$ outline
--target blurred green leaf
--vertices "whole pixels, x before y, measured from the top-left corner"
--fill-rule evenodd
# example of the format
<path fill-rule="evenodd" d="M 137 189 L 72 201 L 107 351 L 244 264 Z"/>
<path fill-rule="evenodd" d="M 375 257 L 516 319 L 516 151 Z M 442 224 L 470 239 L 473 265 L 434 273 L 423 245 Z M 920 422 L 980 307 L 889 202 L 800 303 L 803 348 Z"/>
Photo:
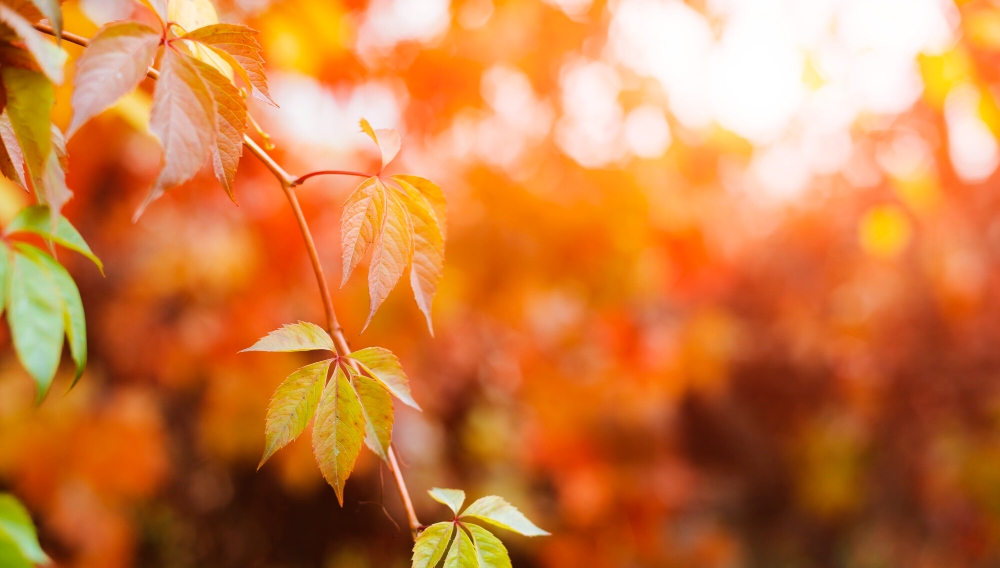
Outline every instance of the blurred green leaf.
<path fill-rule="evenodd" d="M 252 346 L 241 351 L 242 352 L 260 351 L 265 352 L 289 352 L 319 350 L 335 351 L 332 340 L 325 330 L 314 324 L 301 321 L 295 324 L 288 324 L 277 330 L 270 333 Z"/>
<path fill-rule="evenodd" d="M 428 492 L 434 500 L 447 506 L 457 515 L 463 504 L 466 496 L 464 491 L 455 489 L 432 488 Z"/>
<path fill-rule="evenodd" d="M 36 382 L 37 388 L 36 402 L 40 402 L 47 393 L 59 365 L 64 333 L 64 303 L 59 286 L 47 268 L 32 258 L 20 252 L 15 252 L 8 282 L 8 317 L 15 349 L 22 364 Z"/>
<path fill-rule="evenodd" d="M 69 249 L 84 255 L 93 262 L 103 274 L 103 263 L 92 251 L 79 233 L 65 217 L 59 216 L 54 231 L 52 227 L 51 209 L 47 206 L 43 205 L 34 205 L 22 209 L 6 229 L 5 236 L 23 232 L 33 233 Z"/>
<path fill-rule="evenodd" d="M 8 493 L 0 493 L 0 560 L 6 560 L 1 564 L 5 568 L 11 566 L 5 562 L 9 559 L 4 557 L 4 551 L 3 538 L 13 544 L 24 559 L 33 563 L 45 563 L 49 561 L 48 557 L 42 550 L 39 543 L 34 525 L 28 512 L 18 500 Z"/>

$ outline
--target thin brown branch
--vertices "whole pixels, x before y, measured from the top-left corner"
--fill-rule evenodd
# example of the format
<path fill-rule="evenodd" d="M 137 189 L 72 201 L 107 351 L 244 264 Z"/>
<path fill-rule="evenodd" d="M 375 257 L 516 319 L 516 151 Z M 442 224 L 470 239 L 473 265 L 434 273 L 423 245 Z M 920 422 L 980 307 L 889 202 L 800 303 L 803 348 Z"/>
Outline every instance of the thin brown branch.
<path fill-rule="evenodd" d="M 337 354 L 344 355 L 350 353 L 350 348 L 337 319 L 329 289 L 312 235 L 294 190 L 295 186 L 315 175 L 327 174 L 352 175 L 363 177 L 371 177 L 357 172 L 314 172 L 301 177 L 295 177 L 284 170 L 271 156 L 245 133 L 243 143 L 251 153 L 268 168 L 279 182 L 292 209 L 307 249 L 317 283 L 319 287 L 327 322 L 327 328 L 334 340 Z M 388 453 L 389 468 L 395 480 L 411 531 L 411 535 L 415 540 L 422 526 L 417 517 L 398 463 L 394 448 L 390 445 Z M 89 40 L 81 36 L 63 31 L 62 36 L 66 41 L 84 47 L 88 46 Z M 52 36 L 56 35 L 53 27 L 43 24 L 36 24 L 34 29 Z M 147 74 L 151 79 L 157 79 L 159 75 L 156 69 L 150 68 Z"/>
<path fill-rule="evenodd" d="M 333 175 L 352 176 L 368 178 L 374 176 L 360 172 L 345 170 L 323 170 L 319 171 L 311 172 L 294 180 L 292 187 L 300 185 L 307 180 L 313 177 L 325 175 Z"/>

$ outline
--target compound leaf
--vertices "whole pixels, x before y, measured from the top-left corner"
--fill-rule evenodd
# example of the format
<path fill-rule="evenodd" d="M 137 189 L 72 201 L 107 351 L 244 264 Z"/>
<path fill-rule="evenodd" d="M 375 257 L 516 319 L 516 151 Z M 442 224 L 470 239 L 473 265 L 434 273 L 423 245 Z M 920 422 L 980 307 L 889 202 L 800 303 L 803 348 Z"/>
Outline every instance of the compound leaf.
<path fill-rule="evenodd" d="M 323 476 L 334 489 L 342 507 L 344 486 L 353 469 L 366 433 L 364 413 L 360 402 L 356 393 L 338 365 L 333 377 L 324 390 L 317 409 L 312 441 L 314 455 Z"/>
<path fill-rule="evenodd" d="M 135 22 L 115 22 L 102 27 L 92 38 L 89 45 L 77 61 L 72 102 L 74 114 L 66 135 L 71 138 L 79 128 L 90 119 L 111 106 L 119 99 L 135 89 L 145 77 L 159 46 L 161 37 L 160 33 L 145 25 Z"/>
<path fill-rule="evenodd" d="M 428 492 L 434 500 L 447 506 L 457 515 L 463 504 L 465 499 L 465 495 L 464 491 L 455 489 L 433 488 Z"/>
<path fill-rule="evenodd" d="M 409 386 L 408 379 L 398 359 L 390 350 L 380 347 L 368 347 L 352 353 L 348 356 L 354 360 L 371 376 L 378 380 L 388 391 L 405 404 L 418 410 L 422 410 L 412 397 Z"/>
<path fill-rule="evenodd" d="M 488 496 L 479 499 L 469 506 L 461 515 L 462 519 L 474 518 L 494 525 L 498 527 L 513 531 L 526 536 L 542 536 L 550 534 L 536 526 L 519 511 L 499 496 Z"/>
<path fill-rule="evenodd" d="M 332 358 L 299 368 L 286 378 L 277 389 L 271 399 L 267 409 L 265 432 L 265 452 L 259 464 L 258 469 L 277 451 L 298 437 L 304 430 L 314 415 L 325 385 Z"/>
<path fill-rule="evenodd" d="M 241 351 L 242 352 L 256 351 L 271 352 L 288 352 L 318 350 L 335 351 L 333 342 L 327 332 L 314 323 L 300 321 L 295 324 L 286 324 L 281 328 L 270 333 L 252 346 Z"/>
<path fill-rule="evenodd" d="M 511 562 L 507 550 L 499 539 L 487 530 L 477 525 L 471 524 L 462 524 L 471 533 L 477 556 L 480 568 L 512 568 Z"/>
<path fill-rule="evenodd" d="M 452 538 L 455 528 L 455 524 L 451 522 L 440 522 L 427 527 L 417 538 L 413 547 L 412 568 L 435 568 L 447 550 Z"/>
<path fill-rule="evenodd" d="M 375 241 L 373 254 L 368 276 L 370 300 L 370 310 L 362 332 L 369 325 L 374 315 L 401 277 L 412 256 L 413 248 L 413 228 L 404 206 L 395 192 L 386 192 L 386 205 L 382 228 Z"/>
<path fill-rule="evenodd" d="M 348 199 L 343 208 L 341 221 L 343 276 L 341 286 L 345 285 L 353 270 L 365 255 L 369 247 L 373 244 L 381 230 L 386 212 L 386 191 L 380 180 L 376 176 L 363 181 Z"/>

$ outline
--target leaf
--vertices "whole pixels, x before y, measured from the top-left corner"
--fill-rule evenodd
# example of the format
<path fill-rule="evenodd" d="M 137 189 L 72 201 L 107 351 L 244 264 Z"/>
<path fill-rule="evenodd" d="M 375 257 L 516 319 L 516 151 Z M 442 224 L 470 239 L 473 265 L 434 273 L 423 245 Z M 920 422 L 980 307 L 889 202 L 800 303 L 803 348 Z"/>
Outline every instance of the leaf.
<path fill-rule="evenodd" d="M 5 242 L 0 241 L 0 314 L 1 316 L 7 304 L 8 290 L 8 286 L 10 279 L 10 273 L 12 269 L 11 251 Z"/>
<path fill-rule="evenodd" d="M 349 357 L 361 365 L 362 369 L 380 382 L 388 391 L 405 404 L 421 411 L 420 406 L 413 400 L 410 390 L 407 377 L 397 357 L 387 349 L 379 347 L 369 347 L 351 353 Z"/>
<path fill-rule="evenodd" d="M 333 378 L 325 388 L 317 409 L 312 440 L 314 456 L 325 479 L 334 489 L 341 507 L 343 505 L 343 492 L 345 483 L 352 471 L 360 451 L 365 432 L 365 421 L 361 404 L 354 390 L 338 365 Z"/>
<path fill-rule="evenodd" d="M 286 324 L 281 328 L 270 333 L 250 347 L 240 352 L 258 351 L 267 352 L 287 352 L 321 350 L 335 351 L 332 340 L 325 330 L 312 323 L 299 321 L 295 324 Z"/>
<path fill-rule="evenodd" d="M 47 393 L 59 365 L 64 333 L 64 308 L 60 289 L 46 269 L 24 254 L 15 252 L 13 256 L 13 266 L 10 272 L 7 292 L 8 318 L 15 350 L 22 364 L 35 381 L 37 386 L 36 403 L 40 403 Z"/>
<path fill-rule="evenodd" d="M 457 534 L 445 560 L 444 564 L 444 568 L 478 568 L 479 564 L 474 545 L 467 533 L 459 528 Z"/>
<path fill-rule="evenodd" d="M 54 83 L 61 84 L 64 76 L 64 66 L 68 55 L 64 50 L 48 40 L 39 32 L 35 30 L 30 22 L 10 7 L 0 3 L 0 22 L 10 28 L 23 42 L 28 51 L 44 74 Z"/>
<path fill-rule="evenodd" d="M 428 492 L 434 500 L 447 506 L 457 515 L 463 504 L 465 499 L 465 493 L 461 490 L 453 489 L 433 488 Z"/>
<path fill-rule="evenodd" d="M 51 150 L 46 161 L 45 168 L 40 176 L 35 179 L 37 197 L 40 204 L 48 205 L 50 209 L 58 214 L 72 196 L 72 192 L 67 187 L 65 178 L 67 162 L 66 156 L 65 141 L 61 132 L 52 124 L 50 133 L 51 139 Z"/>
<path fill-rule="evenodd" d="M 430 333 L 433 337 L 433 328 L 431 316 L 431 306 L 437 290 L 437 286 L 443 275 L 444 255 L 444 237 L 438 224 L 437 218 L 430 203 L 424 195 L 407 182 L 399 182 L 405 193 L 403 198 L 413 229 L 413 251 L 410 270 L 410 283 L 418 306 L 425 316 Z"/>
<path fill-rule="evenodd" d="M 454 532 L 455 524 L 451 522 L 440 522 L 432 525 L 423 530 L 417 538 L 413 547 L 412 568 L 435 568 L 447 550 Z"/>
<path fill-rule="evenodd" d="M 63 325 L 70 348 L 71 356 L 76 364 L 76 372 L 70 388 L 74 386 L 82 375 L 87 363 L 87 340 L 85 315 L 79 291 L 70 274 L 56 260 L 46 253 L 34 247 L 20 243 L 17 248 L 46 270 L 59 289 L 62 301 L 63 311 Z"/>
<path fill-rule="evenodd" d="M 271 98 L 267 85 L 263 59 L 261 55 L 261 47 L 255 38 L 257 31 L 242 25 L 226 24 L 214 24 L 190 31 L 182 39 L 193 40 L 209 47 L 217 53 L 251 89 L 255 97 L 276 107 L 278 106 Z"/>
<path fill-rule="evenodd" d="M 219 23 L 218 13 L 210 0 L 168 0 L 167 5 L 167 20 L 181 26 L 185 31 L 192 30 Z"/>
<path fill-rule="evenodd" d="M 374 315 L 401 277 L 412 256 L 413 248 L 413 228 L 404 206 L 394 192 L 388 192 L 382 228 L 376 239 L 369 274 L 370 311 L 362 332 L 369 325 Z"/>
<path fill-rule="evenodd" d="M 52 147 L 50 121 L 50 113 L 54 103 L 54 90 L 51 82 L 42 73 L 14 67 L 1 67 L 0 71 L 7 97 L 6 111 L 18 142 L 23 152 L 28 171 L 33 180 L 41 179 L 48 164 L 48 159 Z"/>
<path fill-rule="evenodd" d="M 391 441 L 394 418 L 394 411 L 391 397 L 387 390 L 377 381 L 363 376 L 353 376 L 353 387 L 360 401 L 364 415 L 366 428 L 365 444 L 383 460 L 388 461 L 388 452 Z"/>
<path fill-rule="evenodd" d="M 386 190 L 376 176 L 363 181 L 348 199 L 343 208 L 341 222 L 343 275 L 341 287 L 345 284 L 353 270 L 365 255 L 369 247 L 373 244 L 381 230 L 386 212 Z"/>
<path fill-rule="evenodd" d="M 50 560 L 41 549 L 34 525 L 28 512 L 19 501 L 9 494 L 0 492 L 0 536 L 6 536 L 19 550 L 23 557 L 34 563 L 46 563 Z"/>
<path fill-rule="evenodd" d="M 407 184 L 415 189 L 424 196 L 431 205 L 443 238 L 447 236 L 446 217 L 447 207 L 445 198 L 443 192 L 440 187 L 431 181 L 418 176 L 397 174 L 389 178 L 401 184 Z"/>
<path fill-rule="evenodd" d="M 498 496 L 487 496 L 477 500 L 462 513 L 461 519 L 475 518 L 502 528 L 516 532 L 525 536 L 542 536 L 551 534 L 536 526 L 514 507 Z"/>
<path fill-rule="evenodd" d="M 24 232 L 37 234 L 43 238 L 54 242 L 64 247 L 77 252 L 85 256 L 95 264 L 103 274 L 103 265 L 99 258 L 95 255 L 79 233 L 64 216 L 58 216 L 55 231 L 51 230 L 53 225 L 49 206 L 35 205 L 22 209 L 6 228 L 4 235 L 11 235 Z"/>
<path fill-rule="evenodd" d="M 23 152 L 17 139 L 7 111 L 5 109 L 0 116 L 0 153 L 0 172 L 8 179 L 12 181 L 27 191 L 27 185 Z"/>
<path fill-rule="evenodd" d="M 63 19 L 59 0 L 31 0 L 46 19 L 48 19 L 55 33 L 57 38 L 62 39 Z"/>
<path fill-rule="evenodd" d="M 152 8 L 162 23 L 165 23 L 169 20 L 168 15 L 168 0 L 140 0 Z"/>
<path fill-rule="evenodd" d="M 223 186 L 231 200 L 235 201 L 233 186 L 235 175 L 243 149 L 243 136 L 247 126 L 248 111 L 245 100 L 230 80 L 213 67 L 199 60 L 192 60 L 210 90 L 214 104 L 215 130 L 214 143 L 211 148 L 214 169 L 216 177 Z"/>
<path fill-rule="evenodd" d="M 381 155 L 381 167 L 379 173 L 394 159 L 401 147 L 401 139 L 397 131 L 393 129 L 383 129 L 373 130 L 367 120 L 363 118 L 360 121 L 360 126 L 363 132 L 371 138 L 379 148 Z"/>
<path fill-rule="evenodd" d="M 160 44 L 161 35 L 150 27 L 134 22 L 116 22 L 102 27 L 92 38 L 89 45 L 77 61 L 72 100 L 74 114 L 67 132 L 67 137 L 72 137 L 81 126 L 96 115 L 110 107 L 119 99 L 135 89 L 145 77 Z"/>
<path fill-rule="evenodd" d="M 258 469 L 277 451 L 298 437 L 305 429 L 315 412 L 324 388 L 332 358 L 304 366 L 287 377 L 276 390 L 268 405 L 265 429 L 265 452 L 259 464 Z"/>
<path fill-rule="evenodd" d="M 205 161 L 205 156 L 213 142 L 215 128 L 214 103 L 207 86 L 192 62 L 193 59 L 173 49 L 166 49 L 162 60 L 159 80 L 154 95 L 150 121 L 150 130 L 158 138 L 163 149 L 163 168 L 150 193 L 135 215 L 137 219 L 148 205 L 167 191 L 193 178 Z"/>
<path fill-rule="evenodd" d="M 466 529 L 470 531 L 475 548 L 480 568 L 512 568 L 511 562 L 507 550 L 499 539 L 487 530 L 475 524 L 462 524 Z"/>

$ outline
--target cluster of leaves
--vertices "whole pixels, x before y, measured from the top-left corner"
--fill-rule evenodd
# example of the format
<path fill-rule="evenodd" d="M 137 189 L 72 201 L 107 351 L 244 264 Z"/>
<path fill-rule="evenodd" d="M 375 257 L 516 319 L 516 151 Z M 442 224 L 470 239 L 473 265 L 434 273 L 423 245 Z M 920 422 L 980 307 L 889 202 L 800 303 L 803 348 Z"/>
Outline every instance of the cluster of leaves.
<path fill-rule="evenodd" d="M 49 563 L 49 559 L 40 546 L 34 525 L 28 512 L 18 500 L 8 493 L 0 493 L 0 566 L 7 568 L 29 568 L 37 564 Z"/>
<path fill-rule="evenodd" d="M 550 534 L 535 525 L 514 507 L 498 496 L 489 496 L 478 499 L 460 514 L 460 510 L 465 500 L 465 494 L 463 490 L 434 488 L 428 492 L 432 498 L 450 508 L 455 515 L 452 521 L 435 523 L 422 531 L 415 543 L 413 550 L 412 568 L 434 568 L 444 558 L 444 568 L 510 568 L 511 564 L 507 550 L 499 539 L 483 527 L 469 522 L 473 520 L 483 522 L 527 536 L 540 536 Z"/>
<path fill-rule="evenodd" d="M 344 206 L 341 223 L 344 286 L 354 269 L 371 249 L 372 257 L 368 275 L 370 306 L 366 328 L 377 310 L 401 277 L 406 267 L 410 266 L 410 283 L 418 306 L 425 315 L 429 330 L 432 334 L 431 305 L 443 272 L 445 238 L 446 203 L 441 189 L 431 181 L 414 175 L 395 175 L 383 178 L 382 172 L 400 150 L 400 135 L 393 129 L 373 130 L 367 121 L 362 118 L 361 129 L 380 147 L 381 167 L 378 174 L 364 180 L 350 196 Z"/>
<path fill-rule="evenodd" d="M 258 467 L 262 466 L 273 454 L 299 436 L 315 416 L 316 422 L 313 432 L 313 452 L 323 476 L 335 490 L 339 501 L 343 504 L 343 489 L 361 449 L 362 441 L 383 460 L 387 460 L 394 420 L 394 407 L 390 394 L 411 407 L 421 409 L 411 396 L 407 377 L 395 355 L 387 349 L 376 347 L 365 348 L 343 356 L 338 356 L 331 337 L 318 325 L 300 321 L 272 332 L 245 351 L 284 352 L 323 350 L 335 353 L 334 357 L 302 367 L 287 377 L 274 393 L 267 410 L 265 432 L 265 452 Z M 334 374 L 328 382 L 331 366 Z"/>
<path fill-rule="evenodd" d="M 244 95 L 232 81 L 237 75 L 255 97 L 273 105 L 266 83 L 260 46 L 254 38 L 257 32 L 244 26 L 218 23 L 214 8 L 207 0 L 194 3 L 194 10 L 205 17 L 182 18 L 182 7 L 192 4 L 156 0 L 150 3 L 160 20 L 162 29 L 158 31 L 142 23 L 131 21 L 113 22 L 101 28 L 92 39 L 88 48 L 77 61 L 76 83 L 72 98 L 74 113 L 68 132 L 70 137 L 87 121 L 136 88 L 148 74 L 157 78 L 150 119 L 150 129 L 163 147 L 162 169 L 149 194 L 137 212 L 137 216 L 153 201 L 169 190 L 193 178 L 201 168 L 207 156 L 211 156 L 216 177 L 234 202 L 233 182 L 242 151 L 249 116 Z M 177 20 L 217 22 L 187 31 Z M 159 53 L 159 72 L 150 68 Z"/>

